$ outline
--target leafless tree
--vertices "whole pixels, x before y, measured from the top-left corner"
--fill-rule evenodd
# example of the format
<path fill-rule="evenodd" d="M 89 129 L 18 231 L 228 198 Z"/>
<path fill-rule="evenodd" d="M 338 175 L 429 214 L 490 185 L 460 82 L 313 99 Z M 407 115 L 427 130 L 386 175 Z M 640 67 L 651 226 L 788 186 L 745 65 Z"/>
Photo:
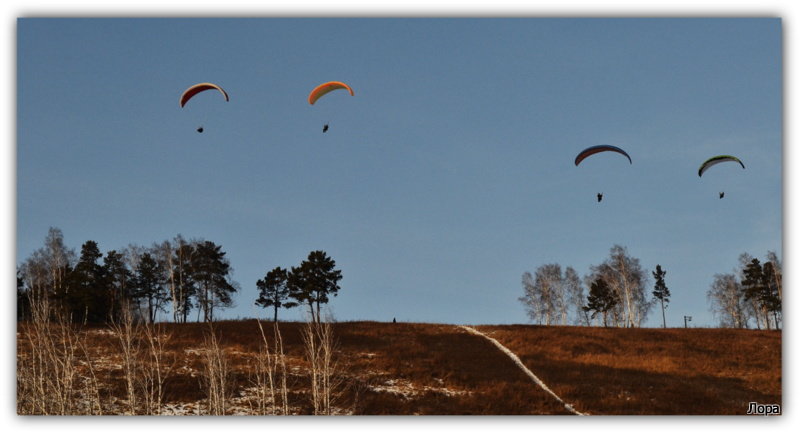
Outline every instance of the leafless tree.
<path fill-rule="evenodd" d="M 99 396 L 99 382 L 94 372 L 94 367 L 80 333 L 61 309 L 55 308 L 50 302 L 49 296 L 36 296 L 34 291 L 28 291 L 31 319 L 22 325 L 22 331 L 18 340 L 17 361 L 17 410 L 19 414 L 52 415 L 85 415 L 102 414 Z"/>
<path fill-rule="evenodd" d="M 635 327 L 640 327 L 645 320 L 653 304 L 646 297 L 647 271 L 641 267 L 638 259 L 628 255 L 626 248 L 615 244 L 611 249 L 609 258 L 602 264 L 591 267 L 590 281 L 594 281 L 598 278 L 602 278 L 617 294 L 621 301 L 617 308 L 612 311 L 612 317 L 616 326 Z"/>
<path fill-rule="evenodd" d="M 734 274 L 716 274 L 707 295 L 712 311 L 719 319 L 720 326 L 724 327 L 743 328 L 747 328 L 747 308 L 743 298 L 741 285 Z"/>
<path fill-rule="evenodd" d="M 171 334 L 165 333 L 160 324 L 146 323 L 141 328 L 141 337 L 144 341 L 145 348 L 140 363 L 140 379 L 143 399 L 144 413 L 151 415 L 160 415 L 165 393 L 164 385 L 174 365 L 167 362 L 165 346 L 171 338 Z"/>
<path fill-rule="evenodd" d="M 225 415 L 227 408 L 227 404 L 230 392 L 230 377 L 231 371 L 224 351 L 220 345 L 219 340 L 213 327 L 213 323 L 209 321 L 209 331 L 205 336 L 203 348 L 204 383 L 207 394 L 206 408 L 206 412 L 211 415 Z"/>
<path fill-rule="evenodd" d="M 589 316 L 587 312 L 582 309 L 586 301 L 581 280 L 576 271 L 571 267 L 567 267 L 564 276 L 564 283 L 568 297 L 568 303 L 574 311 L 574 317 L 572 323 L 578 325 L 589 326 Z"/>
<path fill-rule="evenodd" d="M 167 284 L 169 292 L 169 298 L 173 317 L 173 321 L 177 321 L 176 316 L 179 309 L 179 303 L 177 282 L 176 275 L 176 263 L 174 253 L 173 255 L 174 248 L 172 244 L 168 239 L 162 242 L 154 244 L 151 249 L 151 253 L 156 259 L 164 273 L 164 280 Z"/>
<path fill-rule="evenodd" d="M 332 319 L 329 314 L 323 321 L 317 316 L 308 320 L 303 330 L 303 338 L 306 355 L 310 368 L 310 384 L 312 400 L 315 415 L 333 415 L 335 404 L 342 383 L 342 379 L 338 371 L 338 363 L 335 355 L 337 347 L 333 333 Z"/>
<path fill-rule="evenodd" d="M 257 403 L 256 412 L 261 415 L 288 415 L 288 399 L 286 362 L 278 323 L 273 321 L 274 339 L 274 348 L 270 351 L 268 339 L 260 320 L 257 321 L 263 344 L 255 356 L 254 383 L 256 389 Z"/>
<path fill-rule="evenodd" d="M 140 325 L 135 319 L 132 307 L 129 303 L 125 303 L 123 307 L 118 321 L 111 321 L 110 326 L 112 331 L 116 337 L 119 345 L 120 354 L 122 361 L 122 368 L 125 381 L 125 385 L 128 407 L 127 415 L 135 415 L 139 404 L 137 386 L 137 378 L 138 360 L 140 352 L 140 341 L 138 337 L 140 330 Z"/>
<path fill-rule="evenodd" d="M 527 307 L 529 318 L 542 324 L 549 325 L 559 322 L 566 324 L 567 309 L 565 289 L 566 285 L 559 264 L 547 264 L 539 267 L 533 276 L 528 272 L 524 272 L 522 281 L 525 294 L 519 300 Z"/>

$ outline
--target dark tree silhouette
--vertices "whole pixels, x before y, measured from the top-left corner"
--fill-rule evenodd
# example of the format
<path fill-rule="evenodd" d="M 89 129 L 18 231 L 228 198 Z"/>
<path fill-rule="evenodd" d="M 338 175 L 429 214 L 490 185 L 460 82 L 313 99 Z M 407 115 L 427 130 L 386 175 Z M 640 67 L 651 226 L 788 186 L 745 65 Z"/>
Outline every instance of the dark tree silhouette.
<path fill-rule="evenodd" d="M 114 250 L 112 250 L 106 253 L 103 266 L 105 277 L 105 282 L 109 299 L 109 316 L 113 322 L 120 318 L 121 309 L 131 301 L 130 291 L 133 278 L 133 274 L 126 265 L 123 256 Z"/>
<path fill-rule="evenodd" d="M 772 261 L 766 261 L 762 267 L 762 275 L 765 288 L 765 296 L 766 308 L 768 312 L 772 313 L 774 325 L 777 330 L 779 327 L 779 318 L 782 314 L 782 302 L 780 290 L 780 274 L 776 271 L 775 266 Z"/>
<path fill-rule="evenodd" d="M 596 279 L 591 285 L 589 296 L 587 298 L 587 305 L 582 308 L 585 312 L 593 311 L 590 318 L 594 318 L 599 313 L 603 313 L 603 321 L 604 327 L 608 327 L 607 320 L 607 312 L 615 307 L 619 301 L 619 298 L 603 279 Z"/>
<path fill-rule="evenodd" d="M 741 282 L 743 287 L 744 299 L 750 302 L 754 302 L 763 318 L 766 325 L 767 329 L 771 329 L 769 317 L 769 309 L 771 298 L 771 294 L 765 279 L 763 270 L 759 260 L 754 257 L 747 266 L 742 271 L 743 278 Z"/>
<path fill-rule="evenodd" d="M 264 308 L 274 307 L 274 316 L 273 321 L 277 323 L 278 311 L 279 308 L 292 308 L 299 304 L 295 302 L 289 301 L 289 289 L 287 285 L 288 273 L 286 269 L 277 267 L 267 273 L 264 279 L 258 280 L 256 284 L 259 290 L 259 297 L 254 303 Z"/>
<path fill-rule="evenodd" d="M 155 322 L 156 314 L 159 309 L 163 309 L 163 303 L 167 298 L 167 292 L 163 275 L 163 270 L 157 261 L 149 253 L 145 253 L 141 256 L 134 280 L 135 282 L 132 292 L 132 298 L 138 303 L 144 301 L 148 315 L 148 320 L 151 324 Z"/>
<path fill-rule="evenodd" d="M 66 290 L 60 296 L 64 302 L 63 305 L 73 320 L 83 323 L 101 323 L 108 319 L 109 306 L 108 301 L 109 297 L 106 289 L 103 266 L 99 262 L 102 255 L 95 241 L 89 240 L 82 245 L 80 256 L 74 268 L 67 276 Z"/>
<path fill-rule="evenodd" d="M 660 301 L 662 311 L 663 327 L 666 328 L 665 311 L 666 306 L 669 302 L 670 293 L 665 283 L 664 278 L 666 271 L 662 270 L 661 266 L 657 264 L 656 271 L 652 272 L 655 279 L 655 285 L 654 290 L 652 293 L 654 297 Z"/>
<path fill-rule="evenodd" d="M 320 323 L 320 305 L 328 302 L 330 295 L 336 296 L 340 287 L 337 283 L 342 279 L 341 270 L 335 270 L 335 261 L 326 255 L 325 251 L 317 250 L 310 253 L 307 259 L 297 267 L 292 267 L 287 279 L 287 284 L 290 292 L 289 296 L 299 303 L 307 305 L 313 321 Z"/>
<path fill-rule="evenodd" d="M 197 284 L 197 290 L 196 295 L 198 306 L 203 312 L 205 322 L 213 321 L 214 307 L 227 307 L 232 305 L 231 294 L 235 292 L 237 288 L 228 280 L 231 269 L 230 265 L 221 247 L 210 241 L 204 241 L 196 244 L 195 248 L 191 257 L 191 280 Z"/>

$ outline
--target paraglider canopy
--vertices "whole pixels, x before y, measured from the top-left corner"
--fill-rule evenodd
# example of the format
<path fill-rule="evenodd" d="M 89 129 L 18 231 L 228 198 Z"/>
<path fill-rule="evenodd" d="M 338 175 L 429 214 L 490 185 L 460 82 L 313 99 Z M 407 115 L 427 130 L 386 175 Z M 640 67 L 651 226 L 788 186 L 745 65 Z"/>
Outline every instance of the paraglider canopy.
<path fill-rule="evenodd" d="M 733 156 L 727 155 L 719 155 L 708 159 L 701 165 L 698 171 L 698 176 L 702 176 L 704 172 L 713 166 L 723 162 L 738 162 L 744 170 L 745 167 L 741 160 Z"/>
<path fill-rule="evenodd" d="M 216 89 L 222 94 L 226 101 L 230 101 L 228 95 L 220 86 L 212 83 L 199 83 L 191 86 L 182 93 L 179 100 L 180 106 L 182 107 L 194 96 L 199 93 L 207 90 Z"/>
<path fill-rule="evenodd" d="M 351 87 L 346 84 L 342 82 L 334 81 L 330 81 L 322 84 L 313 89 L 309 95 L 308 100 L 311 105 L 312 105 L 321 97 L 332 91 L 339 89 L 344 89 L 348 90 L 351 96 L 354 96 L 354 93 Z"/>
<path fill-rule="evenodd" d="M 578 154 L 575 159 L 575 165 L 577 166 L 585 159 L 590 156 L 600 152 L 611 151 L 619 153 L 623 155 L 628 158 L 629 162 L 632 164 L 631 158 L 625 151 L 618 147 L 609 145 L 597 145 L 585 149 Z"/>

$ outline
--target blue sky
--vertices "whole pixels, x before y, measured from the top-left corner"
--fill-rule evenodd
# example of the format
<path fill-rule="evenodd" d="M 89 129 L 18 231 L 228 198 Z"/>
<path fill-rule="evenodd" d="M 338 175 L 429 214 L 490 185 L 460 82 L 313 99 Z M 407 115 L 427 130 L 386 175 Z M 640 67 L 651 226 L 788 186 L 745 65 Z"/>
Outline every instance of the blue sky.
<path fill-rule="evenodd" d="M 574 267 L 582 276 L 606 258 L 612 245 L 621 244 L 649 270 L 661 263 L 673 295 L 667 321 L 675 327 L 689 314 L 697 327 L 714 325 L 705 296 L 714 274 L 734 271 L 740 252 L 763 258 L 768 251 L 782 252 L 782 31 L 780 19 L 289 19 L 21 19 L 17 24 L 17 261 L 41 246 L 49 226 L 61 228 L 71 248 L 95 239 L 103 252 L 133 243 L 147 246 L 180 235 L 215 241 L 226 251 L 242 290 L 226 317 L 248 317 L 265 314 L 254 307 L 257 280 L 274 266 L 297 266 L 311 250 L 323 249 L 343 272 L 342 291 L 330 304 L 337 320 L 399 320 L 454 323 L 527 323 L 521 303 L 521 274 L 551 262 Z M 231 95 L 227 104 L 214 92 L 201 93 L 181 110 L 177 98 L 190 84 L 216 82 Z M 581 149 L 600 143 L 622 147 L 632 156 L 633 164 L 616 154 L 595 155 L 576 168 L 572 160 Z M 348 82 L 356 93 L 333 92 L 311 107 L 305 98 L 314 86 L 330 79 Z M 747 166 L 719 165 L 698 179 L 698 164 L 716 154 L 736 154 Z M 286 319 L 300 318 L 299 309 L 279 313 Z M 658 315 L 652 314 L 648 326 L 659 326 Z"/>

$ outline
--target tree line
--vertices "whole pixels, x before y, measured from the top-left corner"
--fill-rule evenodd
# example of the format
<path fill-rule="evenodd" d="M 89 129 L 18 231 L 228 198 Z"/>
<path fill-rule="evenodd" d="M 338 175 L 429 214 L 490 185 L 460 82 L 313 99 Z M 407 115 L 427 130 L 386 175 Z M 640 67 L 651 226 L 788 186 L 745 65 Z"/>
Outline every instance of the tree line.
<path fill-rule="evenodd" d="M 96 241 L 90 240 L 83 243 L 79 254 L 65 245 L 62 230 L 50 227 L 43 246 L 36 250 L 17 267 L 17 320 L 29 320 L 31 303 L 44 300 L 73 323 L 94 323 L 117 322 L 126 311 L 132 310 L 141 319 L 154 324 L 159 313 L 171 314 L 173 322 L 187 322 L 193 309 L 197 313 L 196 320 L 210 322 L 220 309 L 232 307 L 234 294 L 240 291 L 240 285 L 232 279 L 233 269 L 221 246 L 204 239 L 187 240 L 181 235 L 147 247 L 131 244 L 120 250 L 111 250 L 103 254 Z M 306 306 L 312 320 L 319 323 L 321 318 L 321 306 L 338 294 L 341 270 L 335 269 L 335 262 L 324 251 L 311 252 L 301 264 L 287 269 L 276 267 L 255 283 L 259 294 L 256 305 L 273 310 L 273 317 L 276 322 L 279 309 Z"/>
<path fill-rule="evenodd" d="M 45 300 L 75 323 L 102 323 L 119 320 L 125 309 L 132 309 L 144 320 L 154 323 L 159 312 L 171 312 L 173 321 L 186 323 L 192 310 L 197 309 L 197 320 L 212 321 L 217 310 L 233 306 L 232 295 L 240 289 L 232 277 L 232 268 L 221 246 L 204 239 L 187 240 L 180 236 L 147 247 L 131 244 L 120 250 L 111 250 L 103 254 L 96 241 L 88 240 L 82 244 L 79 255 L 65 245 L 63 234 L 59 228 L 50 228 L 45 239 L 45 245 L 32 253 L 17 269 L 17 290 L 18 320 L 27 320 L 30 316 L 30 303 Z"/>
<path fill-rule="evenodd" d="M 560 264 L 547 264 L 539 266 L 535 273 L 525 272 L 522 277 L 524 295 L 518 299 L 525 306 L 527 314 L 533 322 L 546 325 L 577 325 L 588 326 L 597 325 L 621 327 L 640 327 L 654 307 L 660 307 L 663 328 L 667 325 L 665 310 L 669 303 L 671 294 L 666 283 L 666 271 L 659 264 L 651 274 L 642 267 L 638 259 L 629 255 L 625 247 L 614 244 L 607 259 L 600 264 L 590 266 L 590 272 L 582 278 L 572 267 L 566 267 L 563 272 Z M 781 265 L 774 252 L 769 252 L 765 264 L 745 253 L 741 255 L 739 268 L 734 274 L 717 274 L 707 294 L 713 312 L 720 320 L 719 325 L 723 327 L 747 328 L 753 326 L 759 329 L 778 329 L 781 323 L 782 275 Z M 648 296 L 650 274 L 655 280 L 652 290 Z M 588 294 L 584 294 L 584 286 L 589 288 Z"/>
<path fill-rule="evenodd" d="M 766 256 L 766 261 L 762 262 L 747 253 L 740 254 L 739 265 L 732 273 L 716 274 L 707 294 L 712 311 L 719 320 L 720 326 L 738 328 L 779 329 L 782 325 L 782 266 L 775 252 L 769 251 Z"/>
<path fill-rule="evenodd" d="M 591 266 L 589 274 L 581 278 L 573 267 L 566 267 L 563 273 L 559 264 L 546 264 L 538 267 L 534 274 L 526 271 L 522 277 L 524 296 L 519 298 L 532 321 L 546 325 L 556 324 L 589 326 L 602 320 L 603 326 L 639 327 L 646 319 L 652 307 L 652 301 L 647 298 L 645 288 L 648 276 L 638 260 L 628 254 L 625 247 L 615 244 L 611 249 L 609 257 L 601 264 Z M 584 285 L 589 287 L 589 294 L 584 294 Z"/>
<path fill-rule="evenodd" d="M 335 270 L 335 261 L 323 251 L 317 250 L 311 252 L 306 259 L 298 267 L 292 267 L 288 270 L 279 266 L 269 271 L 263 279 L 259 279 L 256 284 L 259 291 L 259 296 L 255 304 L 264 308 L 271 308 L 273 312 L 273 320 L 277 322 L 279 308 L 291 308 L 301 305 L 306 306 L 312 322 L 320 323 L 321 317 L 320 305 L 329 303 L 330 296 L 336 296 L 340 287 L 338 283 L 342 278 L 341 270 Z"/>

